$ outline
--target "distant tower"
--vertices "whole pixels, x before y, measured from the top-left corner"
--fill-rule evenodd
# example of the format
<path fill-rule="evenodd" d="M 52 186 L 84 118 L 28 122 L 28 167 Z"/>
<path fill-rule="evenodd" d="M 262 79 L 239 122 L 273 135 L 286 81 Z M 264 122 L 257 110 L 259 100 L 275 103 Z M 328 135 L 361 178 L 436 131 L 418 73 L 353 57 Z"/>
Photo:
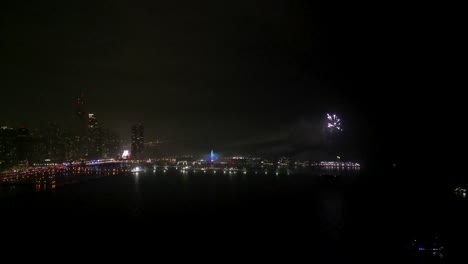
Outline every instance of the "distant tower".
<path fill-rule="evenodd" d="M 143 154 L 144 144 L 144 127 L 142 123 L 132 126 L 131 133 L 131 154 L 132 158 L 137 159 L 141 159 Z"/>
<path fill-rule="evenodd" d="M 86 134 L 86 130 L 88 118 L 86 111 L 85 97 L 84 92 L 81 91 L 75 102 L 76 108 L 77 128 L 77 133 L 79 136 L 83 136 Z"/>
<path fill-rule="evenodd" d="M 76 137 L 75 139 L 77 147 L 77 151 L 78 157 L 82 158 L 86 158 L 88 155 L 87 147 L 88 143 L 87 135 L 88 117 L 86 109 L 85 94 L 81 90 L 79 95 L 75 101 L 75 105 L 76 109 L 75 116 L 76 120 L 74 124 L 74 129 Z"/>
<path fill-rule="evenodd" d="M 93 159 L 98 159 L 102 157 L 102 132 L 96 117 L 94 114 L 90 113 L 88 115 L 88 126 L 87 130 L 88 140 L 88 158 Z"/>
<path fill-rule="evenodd" d="M 31 147 L 32 143 L 32 138 L 31 138 L 29 130 L 26 128 L 19 128 L 17 131 L 17 158 L 20 163 L 27 164 L 27 166 L 30 162 L 32 149 Z"/>
<path fill-rule="evenodd" d="M 215 156 L 213 150 L 211 150 L 210 159 L 210 160 L 212 164 L 215 160 Z"/>
<path fill-rule="evenodd" d="M 0 126 L 0 171 L 5 168 L 15 165 L 17 160 L 16 153 L 17 149 L 16 148 L 16 144 L 17 131 L 12 128 L 4 126 Z"/>

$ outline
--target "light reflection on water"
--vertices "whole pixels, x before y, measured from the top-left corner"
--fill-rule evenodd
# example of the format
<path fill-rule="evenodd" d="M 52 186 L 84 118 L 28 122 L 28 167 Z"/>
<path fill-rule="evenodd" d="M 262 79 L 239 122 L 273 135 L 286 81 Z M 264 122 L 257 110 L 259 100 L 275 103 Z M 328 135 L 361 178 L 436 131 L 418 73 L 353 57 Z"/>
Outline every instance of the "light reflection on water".
<path fill-rule="evenodd" d="M 188 170 L 179 170 L 169 167 L 162 167 L 154 170 L 148 173 L 132 173 L 133 177 L 133 184 L 139 187 L 141 178 L 146 178 L 150 176 L 156 176 L 169 179 L 171 177 L 177 176 L 182 184 L 191 184 L 195 181 L 201 184 L 207 183 L 210 184 L 218 182 L 225 184 L 234 184 L 229 190 L 238 188 L 239 182 L 243 182 L 247 187 L 249 183 L 264 181 L 269 184 L 275 182 L 280 185 L 284 182 L 289 182 L 288 178 L 294 179 L 295 175 L 310 175 L 315 178 L 322 173 L 327 174 L 337 174 L 350 176 L 359 174 L 359 170 L 354 169 L 344 170 L 341 168 L 302 170 L 301 169 L 291 170 L 284 168 L 270 168 L 266 166 L 261 170 L 258 168 L 216 171 L 217 170 L 198 170 L 194 169 Z M 69 171 L 47 175 L 43 173 L 39 175 L 34 184 L 20 184 L 0 185 L 0 197 L 14 195 L 26 192 L 36 192 L 48 190 L 53 190 L 66 185 L 87 182 L 87 181 L 109 176 L 114 177 L 120 177 L 122 173 L 115 169 L 92 171 L 88 169 L 79 168 L 75 171 Z M 224 179 L 228 182 L 223 183 Z"/>
<path fill-rule="evenodd" d="M 45 170 L 41 172 L 33 171 L 20 174 L 17 176 L 13 176 L 0 183 L 0 198 L 14 196 L 18 194 L 29 192 L 36 192 L 48 190 L 53 190 L 59 187 L 80 182 L 83 182 L 108 176 L 115 176 L 127 171 L 123 168 L 107 168 L 103 169 L 95 168 L 79 168 L 67 168 L 58 170 L 52 169 Z"/>
<path fill-rule="evenodd" d="M 450 211 L 444 203 L 435 201 L 438 206 L 428 206 L 434 202 L 432 198 L 426 203 L 421 203 L 421 196 L 399 193 L 393 190 L 385 195 L 380 195 L 380 188 L 364 187 L 362 191 L 352 190 L 346 194 L 347 182 L 359 181 L 360 169 L 345 170 L 338 168 L 333 169 L 300 170 L 291 171 L 270 169 L 257 169 L 246 172 L 212 171 L 176 170 L 172 168 L 162 168 L 154 171 L 121 174 L 113 172 L 110 177 L 95 175 L 99 180 L 86 182 L 80 175 L 68 175 L 68 182 L 81 181 L 80 188 L 86 191 L 77 193 L 76 197 L 91 197 L 86 205 L 92 208 L 98 208 L 101 199 L 110 202 L 106 206 L 121 209 L 126 204 L 131 214 L 142 218 L 155 212 L 160 213 L 169 208 L 175 211 L 193 207 L 198 208 L 194 205 L 203 204 L 208 207 L 220 204 L 227 207 L 230 202 L 234 201 L 242 207 L 233 213 L 248 211 L 242 218 L 250 219 L 265 207 L 272 207 L 267 212 L 271 214 L 263 223 L 267 223 L 283 216 L 288 223 L 304 222 L 306 227 L 320 230 L 319 234 L 327 238 L 329 243 L 336 243 L 345 239 L 344 231 L 354 230 L 359 235 L 368 232 L 367 228 L 372 225 L 377 225 L 377 232 L 396 226 L 406 226 L 406 230 L 399 231 L 406 234 L 423 225 L 436 228 L 427 223 L 439 217 L 436 223 L 444 221 L 441 215 Z M 32 191 L 55 189 L 55 193 L 68 192 L 70 188 L 59 188 L 63 182 L 58 181 L 55 186 L 42 183 L 32 185 Z M 386 211 L 382 215 L 393 218 L 395 225 L 388 226 L 372 212 L 376 210 Z M 383 208 L 388 197 L 392 199 L 392 206 L 384 210 L 374 207 L 376 201 Z M 12 185 L 1 189 L 17 193 L 20 187 Z M 464 218 L 460 217 L 447 217 L 452 223 L 463 222 Z M 460 204 L 466 204 L 466 200 L 457 199 Z M 448 193 L 456 198 L 450 188 Z M 432 214 L 429 210 L 438 211 Z M 420 217 L 425 221 L 416 220 Z M 349 207 L 354 203 L 354 209 Z M 451 216 L 457 216 L 456 211 Z M 428 210 L 421 210 L 426 206 Z M 293 224 L 287 228 L 294 228 Z M 421 191 L 418 189 L 411 192 Z M 352 210 L 358 208 L 362 210 Z"/>

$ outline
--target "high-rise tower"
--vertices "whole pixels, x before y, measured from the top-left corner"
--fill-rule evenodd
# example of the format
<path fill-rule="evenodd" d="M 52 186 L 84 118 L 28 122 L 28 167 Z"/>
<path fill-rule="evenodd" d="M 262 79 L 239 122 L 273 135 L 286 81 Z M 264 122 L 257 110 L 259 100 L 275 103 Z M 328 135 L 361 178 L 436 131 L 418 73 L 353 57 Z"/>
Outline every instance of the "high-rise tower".
<path fill-rule="evenodd" d="M 144 144 L 144 127 L 142 123 L 132 126 L 131 133 L 131 155 L 133 159 L 141 159 L 143 154 Z"/>
<path fill-rule="evenodd" d="M 88 117 L 86 110 L 85 95 L 83 91 L 81 91 L 80 94 L 75 101 L 76 111 L 76 116 L 77 122 L 76 120 L 77 131 L 77 135 L 82 136 L 86 135 L 86 129 L 87 125 Z"/>
<path fill-rule="evenodd" d="M 80 158 L 87 158 L 88 154 L 88 140 L 87 133 L 88 119 L 88 115 L 86 109 L 85 93 L 81 90 L 79 95 L 75 101 L 75 107 L 76 107 L 74 127 L 74 133 L 76 137 L 77 153 Z"/>
<path fill-rule="evenodd" d="M 87 132 L 88 140 L 87 148 L 88 152 L 88 158 L 91 159 L 98 159 L 102 157 L 102 132 L 96 117 L 94 114 L 90 113 L 88 115 L 88 128 Z"/>

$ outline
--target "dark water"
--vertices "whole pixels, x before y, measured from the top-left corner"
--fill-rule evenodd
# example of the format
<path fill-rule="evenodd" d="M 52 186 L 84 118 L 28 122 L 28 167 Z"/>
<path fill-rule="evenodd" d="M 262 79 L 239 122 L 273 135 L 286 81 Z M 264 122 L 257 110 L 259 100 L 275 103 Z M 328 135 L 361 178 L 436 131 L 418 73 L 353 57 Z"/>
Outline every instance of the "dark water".
<path fill-rule="evenodd" d="M 3 225 L 11 226 L 30 234 L 36 232 L 56 237 L 65 241 L 83 238 L 89 243 L 111 243 L 121 245 L 134 244 L 155 245 L 161 243 L 175 247 L 207 247 L 214 251 L 234 255 L 253 253 L 264 258 L 304 259 L 324 263 L 373 261 L 380 262 L 391 259 L 395 261 L 409 260 L 414 263 L 449 263 L 463 256 L 468 220 L 465 213 L 467 201 L 453 194 L 449 186 L 425 186 L 403 181 L 394 174 L 384 174 L 385 180 L 374 181 L 375 174 L 365 172 L 359 173 L 336 173 L 337 177 L 314 172 L 287 174 L 241 173 L 233 174 L 193 172 L 185 173 L 171 170 L 133 174 L 113 175 L 39 192 L 23 193 L 0 199 Z M 419 256 L 410 258 L 405 249 L 405 243 L 414 239 L 420 239 L 439 236 L 447 249 L 443 257 L 423 258 Z"/>

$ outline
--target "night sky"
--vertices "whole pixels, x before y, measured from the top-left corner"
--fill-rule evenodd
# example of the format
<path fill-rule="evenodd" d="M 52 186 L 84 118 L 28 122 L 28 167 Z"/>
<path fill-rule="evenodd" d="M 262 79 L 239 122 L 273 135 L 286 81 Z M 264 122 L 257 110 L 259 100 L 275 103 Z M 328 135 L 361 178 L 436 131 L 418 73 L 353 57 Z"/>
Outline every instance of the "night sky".
<path fill-rule="evenodd" d="M 397 122 L 411 100 L 401 96 L 410 85 L 405 81 L 410 68 L 406 57 L 411 46 L 408 30 L 401 26 L 402 14 L 395 16 L 395 7 L 372 5 L 367 2 L 333 3 L 326 1 L 119 1 L 37 1 L 30 3 L 15 1 L 1 7 L 0 80 L 2 109 L 0 121 L 9 125 L 35 127 L 51 121 L 69 124 L 75 112 L 73 102 L 82 89 L 87 93 L 88 111 L 95 113 L 102 126 L 115 129 L 127 143 L 131 124 L 144 122 L 148 141 L 157 137 L 189 151 L 234 150 L 260 145 L 279 149 L 300 146 L 313 148 L 321 132 L 320 121 L 328 111 L 341 114 L 350 149 L 365 151 L 391 145 L 396 152 L 400 128 Z M 385 138 L 385 143 L 373 144 Z"/>

